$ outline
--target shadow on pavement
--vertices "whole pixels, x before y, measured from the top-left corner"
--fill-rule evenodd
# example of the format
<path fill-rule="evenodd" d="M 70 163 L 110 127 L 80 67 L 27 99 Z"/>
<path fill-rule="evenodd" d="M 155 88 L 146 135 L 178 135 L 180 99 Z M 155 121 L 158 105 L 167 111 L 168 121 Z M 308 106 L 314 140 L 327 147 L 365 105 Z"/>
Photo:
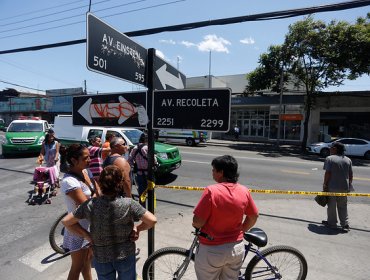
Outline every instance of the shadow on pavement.
<path fill-rule="evenodd" d="M 338 228 L 339 229 L 332 229 L 322 225 L 320 225 L 309 223 L 307 229 L 308 227 L 308 230 L 314 233 L 321 235 L 336 235 L 345 233 L 347 232 L 345 232 Z"/>
<path fill-rule="evenodd" d="M 344 231 L 340 228 L 335 229 L 331 229 L 322 225 L 321 222 L 311 221 L 303 219 L 289 217 L 273 215 L 260 213 L 259 215 L 262 216 L 280 219 L 296 221 L 301 222 L 308 223 L 308 229 L 312 232 L 319 234 L 323 234 L 332 235 L 347 233 L 348 232 Z M 350 230 L 353 231 L 357 231 L 370 233 L 370 230 L 368 230 L 356 228 L 351 227 Z"/>
<path fill-rule="evenodd" d="M 294 157 L 299 158 L 303 160 L 315 161 L 324 163 L 325 158 L 318 155 L 306 153 L 302 153 L 300 146 L 292 145 L 282 145 L 279 147 L 274 144 L 262 143 L 239 143 L 238 142 L 225 145 L 230 148 L 236 150 L 245 150 L 257 152 L 261 156 L 272 158 L 289 157 Z M 352 157 L 351 155 L 352 164 L 359 167 L 364 166 L 370 166 L 370 162 L 360 157 Z"/>
<path fill-rule="evenodd" d="M 0 167 L 0 170 L 10 171 L 13 172 L 27 174 L 33 175 L 35 173 L 33 172 L 24 171 L 20 170 L 12 169 L 4 168 Z"/>
<path fill-rule="evenodd" d="M 46 264 L 57 261 L 64 258 L 70 254 L 68 253 L 67 253 L 63 255 L 61 255 L 57 253 L 54 253 L 50 255 L 41 260 L 41 264 Z"/>
<path fill-rule="evenodd" d="M 164 185 L 169 184 L 173 182 L 177 179 L 178 176 L 172 173 L 170 173 L 168 174 L 162 175 L 156 178 L 156 184 L 159 185 Z"/>

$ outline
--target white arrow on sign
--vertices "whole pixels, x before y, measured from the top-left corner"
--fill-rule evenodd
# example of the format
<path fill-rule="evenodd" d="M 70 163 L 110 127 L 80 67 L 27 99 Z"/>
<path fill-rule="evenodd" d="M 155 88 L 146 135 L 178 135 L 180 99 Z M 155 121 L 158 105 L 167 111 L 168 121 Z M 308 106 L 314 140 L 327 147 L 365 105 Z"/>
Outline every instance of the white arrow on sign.
<path fill-rule="evenodd" d="M 178 77 L 168 72 L 167 71 L 167 64 L 165 64 L 159 68 L 156 72 L 157 75 L 164 89 L 167 89 L 167 85 L 173 87 L 171 88 L 179 89 L 183 89 L 184 87 L 183 81 L 182 80 L 180 74 L 178 74 Z"/>
<path fill-rule="evenodd" d="M 141 105 L 138 107 L 129 102 L 123 97 L 119 95 L 119 103 L 108 103 L 92 104 L 92 98 L 89 98 L 81 107 L 78 112 L 85 120 L 91 124 L 93 123 L 92 118 L 118 118 L 118 124 L 122 124 L 124 122 L 139 111 L 139 116 L 141 126 L 143 121 L 143 116 L 140 115 L 146 115 L 146 120 L 148 119 L 145 108 Z"/>

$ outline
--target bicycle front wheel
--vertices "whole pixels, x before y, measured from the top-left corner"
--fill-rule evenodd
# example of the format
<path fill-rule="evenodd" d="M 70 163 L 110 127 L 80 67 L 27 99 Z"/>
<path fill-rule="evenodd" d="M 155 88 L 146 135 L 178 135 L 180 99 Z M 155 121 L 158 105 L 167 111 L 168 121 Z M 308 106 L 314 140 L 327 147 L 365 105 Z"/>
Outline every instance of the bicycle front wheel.
<path fill-rule="evenodd" d="M 260 252 L 263 257 L 270 263 L 271 267 L 267 264 L 264 259 L 259 257 L 258 255 L 254 256 L 247 266 L 245 274 L 245 279 L 273 279 L 296 280 L 302 280 L 306 279 L 307 273 L 307 263 L 305 258 L 301 252 L 296 249 L 292 247 L 286 246 L 274 246 Z"/>
<path fill-rule="evenodd" d="M 50 230 L 49 235 L 49 242 L 51 246 L 54 251 L 60 254 L 64 254 L 68 252 L 67 251 L 63 249 L 62 245 L 63 243 L 63 237 L 65 228 L 61 221 L 68 213 L 69 212 L 65 212 L 57 218 L 57 219 L 53 224 Z"/>
<path fill-rule="evenodd" d="M 148 258 L 145 262 L 143 267 L 142 274 L 143 280 L 173 280 L 175 279 L 192 280 L 196 279 L 195 271 L 194 266 L 194 255 L 192 255 L 190 260 L 187 259 L 188 253 L 186 249 L 175 247 L 169 247 L 167 248 L 163 248 L 156 251 L 151 255 Z"/>

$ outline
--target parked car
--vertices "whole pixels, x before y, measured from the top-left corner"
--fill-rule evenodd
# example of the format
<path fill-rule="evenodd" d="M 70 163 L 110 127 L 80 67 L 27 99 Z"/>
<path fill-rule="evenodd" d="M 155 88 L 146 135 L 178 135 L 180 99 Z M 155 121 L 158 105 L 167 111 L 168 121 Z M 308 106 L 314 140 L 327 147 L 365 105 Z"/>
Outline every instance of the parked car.
<path fill-rule="evenodd" d="M 370 141 L 362 139 L 354 138 L 340 138 L 327 142 L 323 142 L 313 143 L 308 146 L 307 147 L 308 152 L 312 153 L 319 154 L 324 157 L 330 155 L 330 151 L 329 149 L 333 142 L 341 142 L 345 147 L 345 155 L 350 156 L 362 156 L 366 158 L 366 159 L 370 159 Z"/>
<path fill-rule="evenodd" d="M 0 118 L 0 131 L 6 131 L 5 122 L 4 120 Z"/>

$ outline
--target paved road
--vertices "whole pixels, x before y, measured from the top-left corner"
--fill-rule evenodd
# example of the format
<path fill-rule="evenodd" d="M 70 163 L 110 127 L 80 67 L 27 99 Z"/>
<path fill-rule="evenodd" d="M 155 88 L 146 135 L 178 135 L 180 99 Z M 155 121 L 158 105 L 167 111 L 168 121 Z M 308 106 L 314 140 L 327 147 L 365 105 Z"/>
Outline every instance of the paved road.
<path fill-rule="evenodd" d="M 350 233 L 345 235 L 327 231 L 318 224 L 325 216 L 325 209 L 315 205 L 311 197 L 254 195 L 262 213 L 258 226 L 267 230 L 270 240 L 269 245 L 286 244 L 300 248 L 309 261 L 311 272 L 309 279 L 368 279 L 369 270 L 366 262 L 370 250 L 368 240 L 370 232 L 368 215 L 363 214 L 369 212 L 368 200 L 353 200 L 350 207 L 351 225 L 354 229 Z M 0 183 L 1 199 L 0 209 L 2 216 L 0 223 L 0 256 L 1 272 L 0 279 L 52 279 L 66 279 L 70 258 L 58 259 L 59 255 L 54 255 L 47 242 L 49 228 L 57 215 L 65 210 L 61 196 L 54 197 L 52 205 L 30 206 L 25 202 L 33 186 L 29 184 L 35 165 L 36 157 L 0 159 Z M 177 185 L 196 185 L 204 186 L 212 183 L 210 161 L 215 156 L 228 153 L 236 156 L 241 166 L 241 181 L 248 184 L 286 189 L 287 185 L 296 189 L 312 189 L 322 185 L 322 161 L 302 159 L 290 156 L 268 155 L 263 153 L 237 150 L 219 146 L 197 147 L 192 148 L 181 146 L 180 149 L 183 156 L 183 166 L 162 182 Z M 156 214 L 160 221 L 156 229 L 156 248 L 167 246 L 187 246 L 191 238 L 190 231 L 191 210 L 199 199 L 200 192 L 177 191 L 158 189 L 156 193 L 157 199 Z M 366 163 L 356 165 L 355 175 L 363 179 L 356 181 L 361 191 L 368 190 L 370 177 Z M 146 234 L 143 235 L 138 244 L 142 251 L 138 266 L 139 271 L 146 256 Z M 335 272 L 343 267 L 340 278 L 335 278 Z"/>

